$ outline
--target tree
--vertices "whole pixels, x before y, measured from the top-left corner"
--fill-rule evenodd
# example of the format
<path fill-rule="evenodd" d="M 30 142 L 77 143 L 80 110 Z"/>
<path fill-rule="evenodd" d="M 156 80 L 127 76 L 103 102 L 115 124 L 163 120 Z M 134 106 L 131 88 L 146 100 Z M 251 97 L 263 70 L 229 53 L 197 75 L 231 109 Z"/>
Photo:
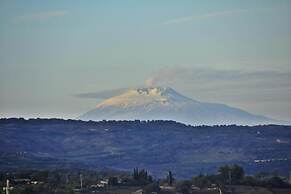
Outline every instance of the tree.
<path fill-rule="evenodd" d="M 232 166 L 231 171 L 231 175 L 232 183 L 234 184 L 238 184 L 244 177 L 244 172 L 243 168 L 237 165 L 233 165 L 235 166 Z"/>
<path fill-rule="evenodd" d="M 174 179 L 173 175 L 171 171 L 169 171 L 167 177 L 167 182 L 171 187 L 173 185 Z"/>
<path fill-rule="evenodd" d="M 133 177 L 134 180 L 138 180 L 138 168 L 134 168 Z"/>
<path fill-rule="evenodd" d="M 224 183 L 229 183 L 229 173 L 231 172 L 231 168 L 227 165 L 220 167 L 218 171 L 219 175 L 219 179 Z"/>
<path fill-rule="evenodd" d="M 205 188 L 211 185 L 212 182 L 209 176 L 198 175 L 200 176 L 194 177 L 193 176 L 192 181 L 194 185 L 200 188 Z"/>
<path fill-rule="evenodd" d="M 137 168 L 135 168 L 133 174 L 133 180 L 139 185 L 144 185 L 152 182 L 152 178 L 150 175 L 149 176 L 147 171 L 143 169 L 139 171 L 139 169 Z"/>
<path fill-rule="evenodd" d="M 234 184 L 238 184 L 244 177 L 244 172 L 243 168 L 237 165 L 230 166 L 226 165 L 221 167 L 220 166 L 219 171 L 218 169 L 220 179 L 224 182 L 222 183 Z"/>

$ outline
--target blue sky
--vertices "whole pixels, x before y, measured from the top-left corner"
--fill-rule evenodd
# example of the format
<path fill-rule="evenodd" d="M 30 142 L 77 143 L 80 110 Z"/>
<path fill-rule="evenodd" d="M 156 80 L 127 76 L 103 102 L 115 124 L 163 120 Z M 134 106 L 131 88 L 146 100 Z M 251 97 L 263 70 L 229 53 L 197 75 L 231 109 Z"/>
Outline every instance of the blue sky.
<path fill-rule="evenodd" d="M 166 0 L 130 1 L 52 1 L 11 1 L 0 1 L 0 117 L 22 116 L 27 117 L 54 117 L 73 118 L 93 108 L 102 98 L 78 98 L 75 94 L 95 92 L 130 87 L 143 86 L 146 80 L 153 80 L 155 85 L 168 85 L 197 100 L 226 103 L 249 111 L 279 119 L 290 120 L 291 111 L 291 77 L 291 37 L 291 0 L 209 1 Z"/>

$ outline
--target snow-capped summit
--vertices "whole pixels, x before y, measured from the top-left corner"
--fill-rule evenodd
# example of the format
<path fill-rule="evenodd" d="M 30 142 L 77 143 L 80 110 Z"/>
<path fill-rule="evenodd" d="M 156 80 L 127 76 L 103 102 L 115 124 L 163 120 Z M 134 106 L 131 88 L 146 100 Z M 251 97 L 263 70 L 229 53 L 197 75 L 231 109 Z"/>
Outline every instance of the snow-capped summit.
<path fill-rule="evenodd" d="M 276 121 L 265 117 L 264 116 L 254 115 L 240 109 L 227 106 L 223 104 L 201 102 L 191 99 L 180 94 L 171 88 L 169 87 L 150 87 L 144 88 L 131 89 L 120 95 L 109 98 L 98 104 L 97 104 L 96 108 L 86 113 L 79 118 L 83 120 L 137 120 L 135 119 L 144 120 L 173 120 L 187 124 L 198 125 L 236 124 L 250 125 L 276 123 Z"/>
<path fill-rule="evenodd" d="M 171 103 L 190 101 L 192 101 L 192 100 L 184 96 L 183 96 L 172 89 L 168 87 L 152 87 L 148 88 L 145 88 L 131 89 L 121 95 L 115 96 L 104 101 L 97 105 L 96 108 L 102 108 L 110 106 L 115 107 L 125 108 L 139 106 L 145 106 L 149 105 L 153 103 L 157 105 L 157 104 L 164 105 L 168 105 Z"/>

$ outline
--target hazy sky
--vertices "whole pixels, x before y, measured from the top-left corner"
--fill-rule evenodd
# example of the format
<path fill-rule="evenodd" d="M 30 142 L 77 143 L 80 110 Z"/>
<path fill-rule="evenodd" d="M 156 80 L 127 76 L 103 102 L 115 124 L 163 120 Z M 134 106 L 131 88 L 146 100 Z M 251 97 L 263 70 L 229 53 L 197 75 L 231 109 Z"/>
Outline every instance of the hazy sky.
<path fill-rule="evenodd" d="M 0 5 L 0 117 L 51 117 L 74 118 L 91 109 L 103 98 L 121 91 L 125 88 L 147 85 L 167 85 L 196 100 L 225 103 L 257 114 L 261 114 L 278 119 L 291 120 L 291 0 L 285 0 L 224 0 L 203 0 L 199 1 L 175 0 L 149 0 L 113 1 L 107 0 L 77 1 L 46 0 L 25 1 L 1 0 Z M 96 94 L 88 97 L 77 94 L 90 93 Z"/>

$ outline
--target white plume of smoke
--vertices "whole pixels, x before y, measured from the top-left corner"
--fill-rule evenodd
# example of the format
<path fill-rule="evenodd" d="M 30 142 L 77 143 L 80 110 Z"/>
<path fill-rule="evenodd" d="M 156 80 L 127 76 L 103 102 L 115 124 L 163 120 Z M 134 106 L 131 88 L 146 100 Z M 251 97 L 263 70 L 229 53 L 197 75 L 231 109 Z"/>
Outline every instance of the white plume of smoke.
<path fill-rule="evenodd" d="M 146 87 L 153 87 L 155 84 L 155 79 L 152 77 L 150 77 L 146 79 L 144 83 Z"/>
<path fill-rule="evenodd" d="M 180 78 L 185 76 L 190 77 L 193 72 L 192 71 L 188 71 L 188 68 L 182 67 L 172 67 L 170 68 L 164 68 L 154 73 L 149 77 L 145 80 L 145 84 L 147 87 L 164 86 L 170 86 L 176 83 L 180 80 Z"/>

